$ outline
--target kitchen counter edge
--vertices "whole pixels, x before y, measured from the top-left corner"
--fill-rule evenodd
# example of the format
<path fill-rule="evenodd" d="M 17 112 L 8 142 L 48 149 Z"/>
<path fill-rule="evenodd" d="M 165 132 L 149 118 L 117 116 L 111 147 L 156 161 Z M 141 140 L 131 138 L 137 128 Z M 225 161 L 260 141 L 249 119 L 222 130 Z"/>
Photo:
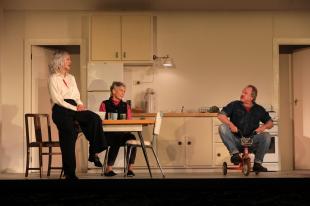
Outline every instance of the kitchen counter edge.
<path fill-rule="evenodd" d="M 164 113 L 164 117 L 217 117 L 217 113 L 211 113 L 205 112 L 207 113 L 202 113 L 196 112 L 198 113 L 192 112 L 178 112 L 180 113 L 166 112 L 168 113 Z M 155 117 L 156 115 L 156 113 L 132 113 L 132 117 Z"/>

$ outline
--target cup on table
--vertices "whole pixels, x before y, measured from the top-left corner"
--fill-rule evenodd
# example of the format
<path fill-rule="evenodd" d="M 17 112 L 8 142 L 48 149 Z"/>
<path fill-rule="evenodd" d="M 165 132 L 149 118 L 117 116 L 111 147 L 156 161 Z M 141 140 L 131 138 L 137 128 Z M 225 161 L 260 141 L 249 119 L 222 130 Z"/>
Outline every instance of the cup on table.
<path fill-rule="evenodd" d="M 102 112 L 98 111 L 100 112 L 96 112 L 100 117 L 103 121 L 105 118 L 106 112 Z"/>
<path fill-rule="evenodd" d="M 121 113 L 120 115 L 120 119 L 126 119 L 127 116 L 126 113 Z"/>
<path fill-rule="evenodd" d="M 108 119 L 111 120 L 117 120 L 118 118 L 118 113 L 108 113 Z"/>

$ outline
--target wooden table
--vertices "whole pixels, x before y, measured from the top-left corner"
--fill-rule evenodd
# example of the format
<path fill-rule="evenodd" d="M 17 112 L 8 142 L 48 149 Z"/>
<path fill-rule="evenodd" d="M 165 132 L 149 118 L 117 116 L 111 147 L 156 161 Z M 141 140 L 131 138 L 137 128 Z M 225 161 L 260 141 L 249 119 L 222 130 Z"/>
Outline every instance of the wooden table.
<path fill-rule="evenodd" d="M 142 135 L 143 126 L 152 125 L 156 124 L 154 119 L 145 119 L 141 120 L 102 120 L 104 132 L 137 132 L 138 134 L 141 145 L 145 159 L 149 172 L 149 173 L 152 178 L 152 175 L 148 158 L 145 145 L 144 143 L 144 139 Z"/>

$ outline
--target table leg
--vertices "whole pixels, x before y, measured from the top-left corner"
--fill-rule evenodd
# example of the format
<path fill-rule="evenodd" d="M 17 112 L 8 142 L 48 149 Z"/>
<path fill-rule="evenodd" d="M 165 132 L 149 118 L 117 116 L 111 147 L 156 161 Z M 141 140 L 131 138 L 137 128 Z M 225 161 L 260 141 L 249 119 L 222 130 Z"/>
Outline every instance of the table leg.
<path fill-rule="evenodd" d="M 148 158 L 145 145 L 144 142 L 143 136 L 142 135 L 140 131 L 138 133 L 139 139 L 140 137 L 141 147 L 143 151 L 144 155 L 146 161 L 150 176 L 152 179 L 152 175 L 150 167 Z"/>

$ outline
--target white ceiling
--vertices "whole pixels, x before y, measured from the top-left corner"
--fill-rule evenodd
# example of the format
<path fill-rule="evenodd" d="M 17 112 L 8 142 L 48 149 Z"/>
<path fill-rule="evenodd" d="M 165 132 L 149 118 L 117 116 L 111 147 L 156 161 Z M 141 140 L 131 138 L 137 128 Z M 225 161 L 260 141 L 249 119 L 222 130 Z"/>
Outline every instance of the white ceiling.
<path fill-rule="evenodd" d="M 136 10 L 159 11 L 203 11 L 208 10 L 212 11 L 225 10 L 267 10 L 310 10 L 310 0 L 0 0 L 4 9 L 11 10 L 27 9 L 70 10 L 104 10 L 108 11 L 113 10 Z"/>

